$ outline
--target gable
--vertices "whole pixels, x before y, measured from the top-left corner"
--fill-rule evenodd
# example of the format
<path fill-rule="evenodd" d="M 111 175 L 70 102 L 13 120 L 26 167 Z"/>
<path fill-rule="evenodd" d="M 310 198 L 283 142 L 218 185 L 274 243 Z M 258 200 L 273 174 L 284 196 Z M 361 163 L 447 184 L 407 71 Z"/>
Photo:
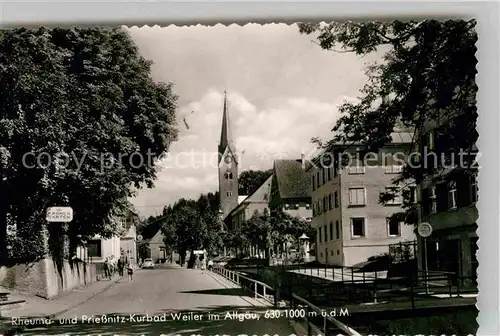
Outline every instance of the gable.
<path fill-rule="evenodd" d="M 150 243 L 163 243 L 164 236 L 161 230 L 158 230 L 156 234 L 151 238 Z"/>
<path fill-rule="evenodd" d="M 226 166 L 228 165 L 226 161 L 225 161 L 227 156 L 230 156 L 232 159 L 233 166 L 238 164 L 238 159 L 237 157 L 235 148 L 230 143 L 224 150 L 223 152 L 219 153 L 219 166 Z"/>
<path fill-rule="evenodd" d="M 245 200 L 245 202 L 256 203 L 268 203 L 270 199 L 271 187 L 272 180 L 274 175 L 270 175 L 258 189 L 251 195 Z"/>

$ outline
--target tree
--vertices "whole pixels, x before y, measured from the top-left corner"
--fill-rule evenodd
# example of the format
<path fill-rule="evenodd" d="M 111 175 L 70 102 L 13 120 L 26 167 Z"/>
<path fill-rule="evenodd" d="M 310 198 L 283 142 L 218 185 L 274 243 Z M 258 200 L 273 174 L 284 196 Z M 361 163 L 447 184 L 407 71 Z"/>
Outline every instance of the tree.
<path fill-rule="evenodd" d="M 256 214 L 244 223 L 242 229 L 238 234 L 242 235 L 241 242 L 243 247 L 245 244 L 257 246 L 260 250 L 264 250 L 266 255 L 266 259 L 269 260 L 272 249 L 288 253 L 280 248 L 286 242 L 297 243 L 298 237 L 304 233 L 311 234 L 311 228 L 309 223 L 302 219 L 290 215 L 280 210 L 275 210 L 270 213 Z"/>
<path fill-rule="evenodd" d="M 155 83 L 150 77 L 151 63 L 139 55 L 136 45 L 124 30 L 103 28 L 33 29 L 0 30 L 0 72 L 2 109 L 0 115 L 0 251 L 3 263 L 14 260 L 21 262 L 45 256 L 42 235 L 33 233 L 44 231 L 46 206 L 67 205 L 74 208 L 74 218 L 68 227 L 53 224 L 49 228 L 51 239 L 66 234 L 75 245 L 80 235 L 84 239 L 97 234 L 108 237 L 114 234 L 117 228 L 113 218 L 126 207 L 126 199 L 144 186 L 152 187 L 156 176 L 157 168 L 154 163 L 167 152 L 171 143 L 177 139 L 175 120 L 177 98 L 172 91 L 172 84 Z M 6 218 L 18 224 L 17 239 L 7 239 L 4 234 Z M 13 254 L 9 255 L 4 247 L 8 244 L 13 246 Z"/>
<path fill-rule="evenodd" d="M 179 199 L 173 206 L 166 207 L 164 213 L 161 217 L 162 225 L 161 229 L 165 237 L 165 245 L 170 247 L 178 252 L 181 257 L 181 264 L 183 263 L 187 252 L 202 249 L 206 249 L 208 254 L 222 247 L 224 236 L 222 232 L 218 217 L 218 193 L 203 194 L 196 200 Z M 192 266 L 194 259 L 191 259 L 188 266 Z"/>
<path fill-rule="evenodd" d="M 414 130 L 414 143 L 422 144 L 422 131 L 429 121 L 447 119 L 447 123 L 441 127 L 438 140 L 442 145 L 439 153 L 446 165 L 450 166 L 451 160 L 460 156 L 459 152 L 471 154 L 461 167 L 457 167 L 452 174 L 469 174 L 475 160 L 475 144 L 477 140 L 476 124 L 477 116 L 476 99 L 477 87 L 475 81 L 477 59 L 475 58 L 477 35 L 474 29 L 476 24 L 475 20 L 449 20 L 445 21 L 427 20 L 419 22 L 411 21 L 407 22 L 395 21 L 385 23 L 373 22 L 355 23 L 351 22 L 322 25 L 300 24 L 299 29 L 302 34 L 316 34 L 319 46 L 326 50 L 341 52 L 351 52 L 362 55 L 387 48 L 382 62 L 369 65 L 367 69 L 368 82 L 361 90 L 362 95 L 357 102 L 346 102 L 340 106 L 341 116 L 333 129 L 333 142 L 344 144 L 344 149 L 353 144 L 361 144 L 366 151 L 375 152 L 390 141 L 390 134 L 398 125 Z M 413 181 L 417 183 L 443 169 L 443 165 L 427 167 L 422 163 L 425 158 L 414 158 L 411 164 L 407 164 L 394 183 L 402 185 L 405 211 L 394 215 L 391 219 L 413 224 L 418 219 L 410 200 L 410 191 L 404 181 Z M 394 198 L 394 194 L 389 192 L 381 195 L 380 202 L 384 203 Z"/>
<path fill-rule="evenodd" d="M 257 170 L 251 170 L 245 171 L 240 174 L 238 178 L 238 187 L 239 191 L 238 191 L 240 195 L 250 195 L 256 191 L 269 177 L 272 173 L 272 169 L 263 171 Z"/>

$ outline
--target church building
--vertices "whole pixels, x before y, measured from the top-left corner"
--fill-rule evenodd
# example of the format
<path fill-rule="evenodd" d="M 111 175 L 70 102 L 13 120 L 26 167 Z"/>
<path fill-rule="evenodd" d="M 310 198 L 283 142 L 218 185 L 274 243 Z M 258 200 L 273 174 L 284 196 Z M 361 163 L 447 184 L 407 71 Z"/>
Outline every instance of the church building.
<path fill-rule="evenodd" d="M 233 209 L 237 207 L 240 201 L 246 198 L 246 196 L 238 196 L 238 157 L 232 136 L 229 115 L 226 92 L 225 92 L 223 108 L 223 112 L 220 141 L 218 148 L 218 162 L 220 210 L 222 213 L 223 220 L 226 221 L 226 219 Z"/>

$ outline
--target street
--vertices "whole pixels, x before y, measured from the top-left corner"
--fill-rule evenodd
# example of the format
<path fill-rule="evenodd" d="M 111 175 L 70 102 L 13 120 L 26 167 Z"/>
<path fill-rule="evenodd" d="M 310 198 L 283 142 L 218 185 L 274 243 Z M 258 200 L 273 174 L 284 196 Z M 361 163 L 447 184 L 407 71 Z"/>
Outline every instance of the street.
<path fill-rule="evenodd" d="M 25 328 L 22 335 L 44 335 L 68 334 L 77 335 L 100 334 L 127 334 L 182 335 L 186 334 L 215 335 L 268 334 L 289 335 L 294 333 L 286 319 L 264 319 L 265 305 L 219 277 L 206 271 L 167 267 L 150 270 L 138 270 L 131 282 L 125 277 L 99 295 L 55 318 L 49 326 L 42 320 L 12 320 L 13 324 L 37 324 Z"/>

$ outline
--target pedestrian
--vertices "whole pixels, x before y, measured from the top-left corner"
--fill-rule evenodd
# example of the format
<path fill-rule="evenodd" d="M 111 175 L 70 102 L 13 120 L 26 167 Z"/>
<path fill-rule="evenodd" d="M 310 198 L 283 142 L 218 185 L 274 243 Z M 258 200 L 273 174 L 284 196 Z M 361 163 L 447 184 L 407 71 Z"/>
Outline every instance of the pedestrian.
<path fill-rule="evenodd" d="M 103 269 L 104 267 L 104 276 L 109 279 L 111 279 L 110 269 L 110 265 L 108 257 L 107 256 L 104 262 Z"/>
<path fill-rule="evenodd" d="M 120 259 L 118 259 L 117 265 L 119 273 L 119 276 L 122 277 L 123 277 L 124 273 L 123 275 L 124 267 L 124 263 L 121 257 Z"/>
<path fill-rule="evenodd" d="M 129 263 L 127 267 L 127 270 L 129 281 L 133 281 L 133 267 L 131 263 Z"/>
<path fill-rule="evenodd" d="M 208 269 L 211 271 L 213 267 L 213 262 L 214 261 L 210 260 L 208 262 Z"/>

